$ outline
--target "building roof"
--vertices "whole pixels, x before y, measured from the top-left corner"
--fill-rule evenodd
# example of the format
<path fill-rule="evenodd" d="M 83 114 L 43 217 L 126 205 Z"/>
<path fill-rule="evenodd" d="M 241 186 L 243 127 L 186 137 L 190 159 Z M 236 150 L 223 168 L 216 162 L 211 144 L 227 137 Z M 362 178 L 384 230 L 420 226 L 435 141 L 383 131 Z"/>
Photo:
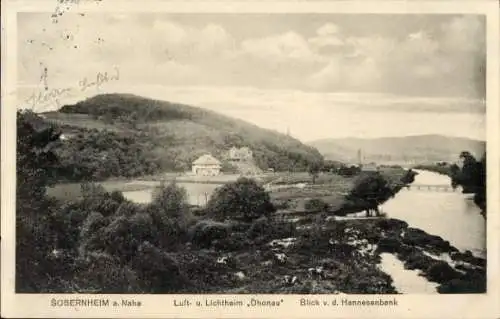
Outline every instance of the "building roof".
<path fill-rule="evenodd" d="M 194 165 L 219 165 L 222 163 L 210 154 L 206 154 L 204 155 L 203 155 L 193 162 Z"/>

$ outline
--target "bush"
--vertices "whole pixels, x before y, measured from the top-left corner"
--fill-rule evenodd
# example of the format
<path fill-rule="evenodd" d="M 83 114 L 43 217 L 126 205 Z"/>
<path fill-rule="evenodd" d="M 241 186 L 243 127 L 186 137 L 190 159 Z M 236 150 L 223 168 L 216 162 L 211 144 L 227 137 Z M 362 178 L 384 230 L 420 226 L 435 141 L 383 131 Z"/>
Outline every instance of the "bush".
<path fill-rule="evenodd" d="M 84 258 L 80 258 L 76 262 L 75 278 L 69 283 L 71 288 L 66 292 L 93 293 L 139 293 L 144 292 L 143 288 L 140 283 L 134 270 L 127 266 L 122 265 L 118 259 L 107 254 L 99 252 L 87 253 Z"/>
<path fill-rule="evenodd" d="M 80 204 L 81 208 L 86 211 L 95 211 L 101 213 L 105 217 L 113 215 L 124 201 L 123 195 L 121 196 L 115 192 L 111 194 L 106 191 L 102 185 L 90 183 L 84 183 L 80 185 L 83 198 Z"/>
<path fill-rule="evenodd" d="M 388 237 L 390 238 L 383 238 L 379 241 L 378 246 L 379 251 L 383 252 L 394 253 L 398 252 L 399 248 L 401 245 L 399 241 L 395 238 Z"/>
<path fill-rule="evenodd" d="M 154 211 L 163 218 L 169 218 L 179 220 L 185 219 L 189 211 L 189 206 L 187 198 L 187 193 L 185 189 L 177 186 L 175 182 L 173 182 L 165 186 L 163 182 L 158 189 L 154 193 L 152 202 L 150 204 L 150 209 Z"/>
<path fill-rule="evenodd" d="M 177 293 L 190 285 L 186 277 L 182 274 L 178 264 L 174 257 L 156 247 L 148 242 L 143 242 L 138 248 L 135 257 L 131 263 L 141 281 L 145 287 L 148 287 L 147 292 L 150 293 Z"/>
<path fill-rule="evenodd" d="M 155 235 L 155 228 L 153 225 L 151 217 L 147 214 L 139 214 L 129 218 L 122 216 L 116 217 L 103 231 L 102 242 L 103 240 L 103 245 L 110 254 L 119 258 L 124 261 L 128 261 L 133 258 L 140 244 L 147 240 L 153 240 L 157 238 Z"/>
<path fill-rule="evenodd" d="M 429 265 L 433 260 L 433 259 L 429 257 L 424 255 L 421 252 L 413 250 L 415 251 L 407 252 L 408 255 L 405 258 L 405 267 L 412 270 L 415 269 L 423 270 L 427 269 Z"/>
<path fill-rule="evenodd" d="M 261 217 L 253 222 L 247 232 L 247 235 L 251 238 L 255 238 L 260 236 L 264 236 L 269 234 L 273 232 L 273 228 L 271 225 L 270 219 L 265 217 Z"/>
<path fill-rule="evenodd" d="M 221 239 L 217 239 L 212 242 L 213 247 L 218 251 L 236 251 L 246 249 L 253 244 L 251 240 L 247 237 L 245 233 L 237 232 L 231 233 L 228 237 Z"/>
<path fill-rule="evenodd" d="M 324 212 L 329 210 L 329 206 L 327 203 L 320 199 L 319 199 L 314 198 L 307 201 L 306 202 L 304 206 L 307 211 L 312 212 Z"/>
<path fill-rule="evenodd" d="M 372 173 L 374 174 L 365 175 L 361 176 L 357 179 L 353 188 L 350 192 L 345 198 L 356 202 L 365 203 L 365 208 L 371 207 L 375 207 L 380 204 L 384 202 L 390 198 L 394 195 L 394 190 L 390 186 L 388 180 L 379 173 Z"/>
<path fill-rule="evenodd" d="M 219 240 L 224 239 L 228 237 L 230 233 L 230 226 L 224 223 L 218 222 L 211 220 L 203 220 L 190 227 L 188 231 L 188 237 L 191 242 L 196 245 L 200 247 L 210 247 L 214 240 Z"/>
<path fill-rule="evenodd" d="M 460 279 L 453 279 L 448 282 L 443 284 L 438 287 L 438 292 L 442 294 L 459 294 L 482 293 L 486 293 L 486 281 L 483 276 L 483 280 L 475 280 L 471 281 Z"/>
<path fill-rule="evenodd" d="M 457 278 L 458 273 L 445 261 L 436 261 L 430 265 L 427 269 L 427 273 L 429 280 L 434 281 L 440 283 L 446 282 Z"/>
<path fill-rule="evenodd" d="M 400 220 L 394 219 L 382 219 L 378 221 L 377 222 L 377 226 L 381 229 L 386 231 L 391 230 L 399 230 L 404 229 L 408 227 L 408 223 L 405 222 Z"/>
<path fill-rule="evenodd" d="M 224 220 L 228 218 L 233 219 L 240 219 L 244 221 L 251 221 L 262 216 L 268 216 L 276 210 L 270 201 L 270 197 L 263 187 L 257 184 L 256 180 L 242 177 L 235 182 L 226 184 L 217 189 L 207 204 L 207 209 L 214 218 L 218 220 Z"/>
<path fill-rule="evenodd" d="M 296 234 L 296 228 L 293 223 L 283 222 L 274 222 L 270 219 L 265 217 L 261 217 L 253 222 L 247 232 L 247 236 L 250 238 L 260 238 L 264 241 L 279 238 L 283 238 L 294 237 Z"/>

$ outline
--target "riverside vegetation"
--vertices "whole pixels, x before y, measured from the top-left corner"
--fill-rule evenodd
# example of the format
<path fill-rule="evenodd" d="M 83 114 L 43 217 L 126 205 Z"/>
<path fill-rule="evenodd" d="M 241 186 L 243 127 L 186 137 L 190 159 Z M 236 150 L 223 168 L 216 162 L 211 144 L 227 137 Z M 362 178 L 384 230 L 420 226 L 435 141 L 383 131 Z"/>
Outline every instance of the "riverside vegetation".
<path fill-rule="evenodd" d="M 299 190 L 277 198 L 252 179 L 242 178 L 219 188 L 211 198 L 205 208 L 194 208 L 187 205 L 186 192 L 174 183 L 164 184 L 158 189 L 151 204 L 139 204 L 127 201 L 119 191 L 107 192 L 101 186 L 90 183 L 82 183 L 82 198 L 62 201 L 46 195 L 46 188 L 59 181 L 61 172 L 60 137 L 58 127 L 40 124 L 32 113 L 19 111 L 17 124 L 16 287 L 18 293 L 322 293 L 396 293 L 391 277 L 379 269 L 380 252 L 396 253 L 410 269 L 420 269 L 428 279 L 440 283 L 439 292 L 485 292 L 485 262 L 466 253 L 460 253 L 441 238 L 411 228 L 404 222 L 392 219 L 334 220 L 327 215 L 341 215 L 350 210 L 368 209 L 387 200 L 412 179 L 413 174 L 400 170 L 391 174 L 377 173 L 344 177 L 347 195 L 335 205 L 321 196 L 331 191 L 332 180 L 337 174 L 309 172 L 317 186 L 304 197 L 306 215 L 296 220 L 275 218 L 281 210 L 286 213 L 291 207 L 286 199 L 295 198 Z M 446 253 L 459 265 L 453 266 L 432 256 Z"/>
<path fill-rule="evenodd" d="M 449 176 L 452 182 L 452 186 L 455 187 L 462 186 L 462 192 L 466 194 L 473 194 L 474 203 L 481 209 L 482 216 L 486 218 L 486 169 L 486 154 L 485 152 L 479 161 L 468 151 L 462 151 L 459 156 L 463 164 L 461 168 L 456 164 L 452 164 L 445 162 L 441 162 L 434 165 L 421 165 L 416 167 Z"/>

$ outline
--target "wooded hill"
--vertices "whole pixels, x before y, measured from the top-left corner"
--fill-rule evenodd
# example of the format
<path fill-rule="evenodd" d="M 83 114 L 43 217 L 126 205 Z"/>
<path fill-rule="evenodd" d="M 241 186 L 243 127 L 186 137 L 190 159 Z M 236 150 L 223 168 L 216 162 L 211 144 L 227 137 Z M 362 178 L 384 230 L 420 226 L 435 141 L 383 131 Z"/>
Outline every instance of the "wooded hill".
<path fill-rule="evenodd" d="M 230 169 L 224 159 L 229 149 L 234 146 L 239 147 L 247 146 L 253 151 L 255 164 L 262 169 L 305 171 L 311 163 L 323 160 L 322 156 L 315 148 L 303 144 L 294 138 L 201 108 L 125 94 L 102 94 L 71 105 L 66 105 L 57 111 L 41 113 L 42 120 L 60 128 L 63 133 L 63 140 L 57 148 L 57 152 L 61 160 L 60 178 L 73 181 L 90 180 L 100 180 L 112 177 L 131 177 L 168 171 L 185 171 L 190 169 L 192 161 L 201 155 L 208 152 L 222 160 L 224 169 Z"/>

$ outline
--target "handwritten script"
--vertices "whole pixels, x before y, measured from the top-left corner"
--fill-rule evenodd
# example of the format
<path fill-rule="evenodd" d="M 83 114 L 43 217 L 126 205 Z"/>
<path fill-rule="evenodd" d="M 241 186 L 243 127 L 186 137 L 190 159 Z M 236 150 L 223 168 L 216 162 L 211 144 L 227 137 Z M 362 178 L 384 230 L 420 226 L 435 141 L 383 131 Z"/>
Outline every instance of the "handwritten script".
<path fill-rule="evenodd" d="M 81 3 L 86 2 L 88 3 L 93 2 L 98 4 L 103 0 L 58 0 L 55 2 L 57 2 L 56 6 L 51 16 L 53 20 L 54 24 L 58 22 L 57 18 L 61 16 L 66 12 L 70 10 L 71 6 L 75 5 L 79 5 Z"/>
<path fill-rule="evenodd" d="M 93 78 L 86 77 L 78 81 L 76 87 L 56 88 L 49 89 L 47 81 L 47 72 L 45 67 L 42 77 L 42 80 L 44 84 L 44 89 L 33 92 L 29 97 L 24 100 L 26 107 L 30 106 L 33 111 L 38 107 L 46 107 L 51 105 L 51 104 L 59 108 L 61 107 L 61 98 L 75 92 L 84 92 L 93 89 L 98 90 L 106 83 L 120 80 L 120 71 L 116 66 L 113 72 L 98 72 Z"/>

